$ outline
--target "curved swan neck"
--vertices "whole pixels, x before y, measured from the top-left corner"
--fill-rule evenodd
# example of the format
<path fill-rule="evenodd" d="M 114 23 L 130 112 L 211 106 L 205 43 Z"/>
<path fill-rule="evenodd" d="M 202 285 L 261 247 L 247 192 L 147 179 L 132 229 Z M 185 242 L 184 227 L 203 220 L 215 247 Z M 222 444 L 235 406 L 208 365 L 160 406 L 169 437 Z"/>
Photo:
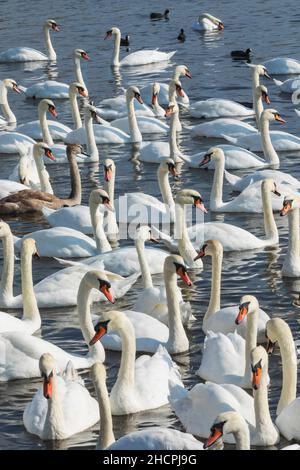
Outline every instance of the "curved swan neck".
<path fill-rule="evenodd" d="M 162 198 L 165 205 L 169 206 L 170 207 L 175 205 L 173 197 L 169 180 L 169 173 L 159 166 L 157 172 L 157 177 L 161 194 L 162 194 Z"/>
<path fill-rule="evenodd" d="M 135 112 L 134 104 L 134 100 L 135 98 L 130 96 L 126 96 L 126 100 L 128 113 L 128 121 L 130 134 L 131 138 L 131 142 L 142 142 L 142 136 L 140 130 L 139 130 Z"/>
<path fill-rule="evenodd" d="M 120 64 L 119 58 L 120 48 L 120 44 L 121 34 L 119 30 L 118 29 L 115 33 L 114 45 L 112 61 L 112 66 L 119 66 Z"/>
<path fill-rule="evenodd" d="M 50 180 L 49 174 L 44 164 L 43 159 L 38 149 L 34 149 L 33 151 L 33 155 L 38 174 L 40 182 L 41 187 L 41 191 L 51 194 L 53 194 L 53 190 L 51 185 Z"/>
<path fill-rule="evenodd" d="M 117 379 L 115 384 L 113 388 L 126 387 L 133 388 L 135 384 L 135 367 L 136 345 L 135 334 L 134 329 L 130 321 L 126 322 L 126 328 L 124 327 L 120 328 L 118 331 L 121 337 L 122 345 L 122 352 L 120 366 Z"/>
<path fill-rule="evenodd" d="M 257 126 L 258 130 L 261 130 L 261 126 L 260 119 L 261 115 L 264 110 L 262 101 L 262 97 L 256 93 L 255 92 L 254 99 L 254 108 L 256 119 Z"/>
<path fill-rule="evenodd" d="M 278 232 L 274 217 L 272 206 L 271 193 L 269 188 L 262 182 L 261 191 L 263 208 L 264 218 L 264 226 L 266 239 L 274 239 L 274 242 L 278 240 Z"/>
<path fill-rule="evenodd" d="M 270 415 L 268 399 L 268 386 L 265 384 L 261 384 L 258 390 L 253 390 L 254 402 L 255 417 L 256 427 L 256 433 L 263 435 L 268 435 L 270 431 L 272 434 L 275 429 Z"/>
<path fill-rule="evenodd" d="M 97 448 L 100 449 L 105 449 L 115 442 L 115 439 L 113 431 L 113 425 L 111 412 L 110 401 L 106 385 L 104 378 L 100 377 L 97 373 L 95 373 L 93 379 L 99 406 L 100 418 L 100 428 L 99 432 Z"/>
<path fill-rule="evenodd" d="M 166 291 L 168 312 L 168 316 L 169 336 L 167 343 L 167 348 L 170 353 L 177 353 L 186 351 L 189 347 L 189 342 L 184 329 L 182 322 L 180 310 L 179 301 L 177 293 L 177 276 L 176 272 L 171 273 L 164 268 L 164 275 Z"/>
<path fill-rule="evenodd" d="M 75 129 L 81 128 L 82 127 L 82 123 L 79 111 L 79 109 L 77 101 L 77 95 L 70 87 L 69 92 L 69 98 L 71 110 L 72 118 L 74 123 Z"/>
<path fill-rule="evenodd" d="M 2 274 L 0 285 L 0 294 L 1 298 L 12 298 L 13 294 L 13 287 L 14 265 L 14 249 L 13 238 L 10 231 L 6 233 L 5 238 L 2 238 L 3 248 L 3 258 L 4 258 Z"/>
<path fill-rule="evenodd" d="M 62 405 L 58 391 L 57 382 L 57 377 L 55 371 L 53 371 L 52 384 L 52 397 L 47 400 L 48 407 L 43 430 L 44 438 L 59 439 L 64 439 L 64 415 Z"/>
<path fill-rule="evenodd" d="M 33 252 L 27 246 L 25 240 L 24 243 L 21 255 L 21 282 L 22 286 L 23 308 L 23 320 L 32 321 L 41 324 L 41 319 L 37 303 L 33 286 L 32 267 L 32 258 Z"/>
<path fill-rule="evenodd" d="M 75 77 L 75 81 L 82 84 L 82 85 L 86 90 L 87 88 L 83 79 L 81 67 L 81 59 L 77 56 L 75 52 L 74 53 L 74 61 Z"/>
<path fill-rule="evenodd" d="M 104 216 L 104 227 L 106 227 L 106 231 L 108 240 L 114 242 L 118 239 L 119 229 L 116 218 L 116 213 L 112 211 L 107 210 Z M 114 208 L 114 203 L 115 181 L 115 168 L 112 173 L 112 177 L 105 185 L 105 189 L 109 196 L 111 206 Z"/>
<path fill-rule="evenodd" d="M 48 58 L 52 61 L 55 61 L 57 56 L 56 55 L 55 51 L 52 45 L 50 34 L 50 30 L 48 26 L 49 25 L 44 25 L 44 36 L 47 53 Z"/>
<path fill-rule="evenodd" d="M 281 163 L 280 162 L 278 155 L 275 150 L 272 143 L 269 130 L 269 120 L 265 118 L 263 114 L 262 113 L 260 120 L 261 139 L 264 156 L 267 162 L 273 165 L 277 165 Z"/>
<path fill-rule="evenodd" d="M 103 349 L 102 345 L 98 340 L 94 345 L 90 346 L 89 344 L 95 333 L 91 317 L 90 304 L 89 298 L 92 288 L 82 279 L 78 291 L 77 299 L 79 320 L 82 333 L 85 341 L 89 348 L 89 354 L 93 359 L 103 361 Z"/>
<path fill-rule="evenodd" d="M 16 116 L 15 116 L 10 107 L 8 101 L 8 90 L 4 83 L 2 82 L 0 86 L 0 100 L 2 112 L 7 123 L 13 123 L 17 122 Z"/>
<path fill-rule="evenodd" d="M 138 258 L 142 275 L 143 285 L 145 289 L 153 287 L 153 284 L 150 270 L 145 251 L 145 244 L 144 240 L 138 238 L 135 242 L 136 250 L 137 250 Z"/>
<path fill-rule="evenodd" d="M 99 161 L 99 154 L 95 139 L 93 124 L 93 119 L 90 111 L 88 110 L 85 114 L 85 127 L 87 138 L 87 150 L 90 157 L 90 160 L 95 161 L 93 162 Z"/>
<path fill-rule="evenodd" d="M 49 145 L 49 146 L 54 145 L 54 143 L 52 137 L 50 133 L 46 114 L 48 112 L 47 111 L 43 106 L 39 106 L 38 109 L 38 114 L 40 125 L 42 131 L 42 135 L 43 141 Z"/>
<path fill-rule="evenodd" d="M 292 334 L 290 329 L 288 325 L 286 325 L 279 334 L 278 339 L 279 346 L 282 359 L 282 374 L 283 372 L 282 388 L 280 398 L 277 409 L 277 415 L 279 415 L 281 411 L 293 401 L 296 399 L 297 387 L 297 357 L 296 350 Z"/>
<path fill-rule="evenodd" d="M 255 113 L 256 119 L 260 118 L 260 114 L 258 114 L 257 103 L 257 91 L 256 93 L 257 88 L 260 84 L 260 78 L 259 74 L 256 68 L 254 68 L 252 74 L 252 92 L 253 104 L 253 108 Z M 258 123 L 258 128 L 260 127 Z"/>
<path fill-rule="evenodd" d="M 247 425 L 245 425 L 242 427 L 237 431 L 233 433 L 234 438 L 236 443 L 236 450 L 250 450 L 250 436 L 249 429 Z"/>
<path fill-rule="evenodd" d="M 246 338 L 245 347 L 245 356 L 246 362 L 245 360 L 244 382 L 248 385 L 251 381 L 251 352 L 257 345 L 258 318 L 259 316 L 259 308 L 257 305 L 252 313 L 248 313 L 247 318 Z"/>
<path fill-rule="evenodd" d="M 293 264 L 295 259 L 298 259 L 300 254 L 300 247 L 299 224 L 299 208 L 294 209 L 289 211 L 288 216 L 289 230 L 288 251 L 286 256 L 290 263 Z"/>
<path fill-rule="evenodd" d="M 176 202 L 175 207 L 175 211 L 176 215 L 175 222 L 175 229 L 174 238 L 178 240 L 178 247 L 180 255 L 182 256 L 185 262 L 189 266 L 195 266 L 194 259 L 197 255 L 197 253 L 190 240 L 188 233 L 186 222 L 185 211 L 185 206 Z M 200 259 L 201 263 L 198 263 L 199 267 L 202 266 L 202 262 Z"/>
<path fill-rule="evenodd" d="M 169 135 L 170 156 L 170 158 L 174 158 L 176 155 L 180 154 L 177 143 L 177 131 L 178 115 L 178 111 L 175 111 L 171 116 L 170 122 Z"/>
<path fill-rule="evenodd" d="M 212 188 L 210 196 L 210 209 L 212 210 L 216 210 L 223 206 L 223 183 L 224 171 L 225 165 L 224 158 L 221 158 L 215 161 L 215 165 L 213 181 Z"/>
<path fill-rule="evenodd" d="M 221 286 L 222 260 L 223 262 L 223 250 L 215 250 L 212 254 L 212 268 L 211 291 L 209 304 L 207 310 L 203 319 L 203 322 L 207 321 L 209 317 L 215 313 L 220 310 Z"/>
<path fill-rule="evenodd" d="M 70 195 L 68 199 L 61 199 L 62 204 L 65 204 L 69 206 L 72 205 L 80 204 L 81 202 L 81 181 L 80 174 L 75 155 L 74 154 L 70 160 L 69 159 L 70 169 L 71 191 Z"/>
<path fill-rule="evenodd" d="M 89 208 L 94 237 L 96 243 L 97 249 L 99 253 L 103 253 L 111 251 L 111 247 L 106 236 L 103 225 L 103 218 L 104 220 L 103 214 L 99 209 L 99 205 L 94 203 L 90 200 Z"/>

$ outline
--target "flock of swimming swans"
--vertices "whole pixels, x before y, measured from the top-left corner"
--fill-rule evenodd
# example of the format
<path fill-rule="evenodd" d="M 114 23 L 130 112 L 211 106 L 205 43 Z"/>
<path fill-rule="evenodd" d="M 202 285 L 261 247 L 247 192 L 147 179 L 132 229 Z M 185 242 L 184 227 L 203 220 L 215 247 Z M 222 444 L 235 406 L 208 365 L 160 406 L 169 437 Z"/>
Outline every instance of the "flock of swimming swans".
<path fill-rule="evenodd" d="M 6 311 L 0 311 L 0 382 L 41 377 L 44 382 L 24 409 L 23 422 L 27 431 L 45 440 L 65 439 L 94 425 L 100 420 L 98 449 L 187 449 L 222 448 L 222 442 L 235 443 L 237 449 L 246 450 L 253 446 L 276 446 L 282 434 L 287 440 L 300 441 L 300 400 L 297 396 L 297 360 L 294 341 L 289 325 L 280 318 L 272 318 L 259 307 L 259 298 L 245 294 L 238 305 L 220 306 L 223 251 L 261 250 L 278 244 L 280 235 L 274 217 L 275 210 L 289 219 L 289 238 L 281 273 L 291 278 L 300 276 L 299 192 L 300 182 L 291 175 L 280 171 L 280 151 L 300 150 L 300 137 L 270 128 L 284 121 L 278 110 L 271 108 L 268 88 L 259 79 L 279 74 L 300 74 L 300 63 L 292 59 L 275 58 L 258 65 L 248 64 L 252 83 L 253 109 L 230 100 L 213 98 L 190 103 L 180 78 L 192 78 L 187 65 L 176 65 L 169 83 L 155 83 L 140 88 L 132 84 L 122 95 L 104 99 L 98 107 L 91 103 L 81 70 L 81 60 L 90 60 L 86 50 L 76 48 L 73 53 L 75 75 L 73 83 L 46 81 L 24 89 L 11 79 L 3 79 L 0 85 L 1 109 L 0 153 L 19 154 L 9 178 L 0 180 L 0 215 L 7 217 L 39 214 L 47 220 L 50 228 L 34 231 L 21 238 L 14 236 L 8 223 L 0 220 L 0 237 L 3 248 L 3 264 L 0 285 L 0 309 L 23 309 L 21 319 Z M 112 158 L 103 159 L 102 187 L 91 191 L 88 205 L 81 204 L 82 190 L 78 163 L 100 162 L 99 145 L 139 143 L 139 161 L 156 164 L 161 199 L 142 192 L 127 193 L 116 199 L 114 193 L 119 168 Z M 191 304 L 185 301 L 178 285 L 178 277 L 189 288 L 192 284 L 188 271 L 203 269 L 204 256 L 211 257 L 212 267 L 210 300 L 201 325 L 206 338 L 197 375 L 203 380 L 188 391 L 183 384 L 176 359 L 191 346 L 186 332 L 195 318 Z M 40 309 L 76 306 L 79 323 L 86 346 L 86 355 L 71 354 L 34 333 L 39 331 L 43 322 Z M 185 431 L 156 427 L 147 428 L 125 435 L 115 442 L 112 417 L 158 408 L 169 403 Z M 266 236 L 260 238 L 236 225 L 221 222 L 187 225 L 186 208 L 191 205 L 206 215 L 206 204 L 212 212 L 259 213 Z M 131 53 L 120 60 L 120 29 L 112 26 L 104 39 L 113 39 L 112 67 L 139 66 L 172 59 L 176 51 L 142 50 Z M 12 48 L 0 53 L 0 62 L 53 61 L 57 59 L 50 33 L 60 31 L 56 20 L 48 19 L 43 26 L 46 54 L 26 47 Z M 204 201 L 200 192 L 185 187 L 174 195 L 170 179 L 178 176 L 182 165 L 214 170 L 210 201 Z M 185 128 L 192 138 L 217 137 L 228 142 L 194 155 L 185 155 L 180 149 L 177 136 L 183 127 L 180 121 L 181 107 L 200 123 Z M 274 423 L 271 417 L 268 401 L 269 374 L 268 357 L 277 343 L 282 358 L 282 388 Z M 23 91 L 30 98 L 38 99 L 36 120 L 20 124 L 9 104 L 9 93 Z M 63 199 L 54 194 L 47 169 L 48 164 L 69 164 L 71 195 Z M 141 275 L 143 287 L 130 310 L 106 309 L 98 314 L 91 313 L 92 304 L 106 301 L 112 303 L 125 296 Z M 64 267 L 34 285 L 32 274 L 33 256 L 57 258 Z M 109 394 L 106 385 L 105 350 L 120 351 L 120 367 L 116 381 Z M 119 224 L 136 220 L 135 205 L 144 207 L 130 245 L 114 248 L 119 236 Z M 220 19 L 205 12 L 192 26 L 195 30 L 222 31 L 226 27 Z M 56 99 L 68 99 L 73 121 L 72 128 L 48 117 L 57 118 Z M 174 236 L 151 224 L 151 217 L 157 219 L 166 215 L 174 226 Z M 89 393 L 77 370 L 90 369 L 97 399 Z M 20 256 L 22 293 L 14 296 L 15 256 Z M 284 82 L 274 81 L 279 88 L 291 93 L 298 87 L 299 79 L 290 78 Z M 223 201 L 224 180 L 239 194 L 228 201 Z M 227 170 L 254 169 L 248 176 L 236 176 Z M 151 277 L 161 273 L 164 279 L 157 285 Z M 238 118 L 255 118 L 256 127 Z M 160 247 L 148 247 L 148 242 L 159 243 Z M 169 136 L 167 141 L 158 139 L 160 134 Z M 155 134 L 155 140 L 147 140 L 147 134 Z M 199 246 L 200 233 L 205 243 Z"/>

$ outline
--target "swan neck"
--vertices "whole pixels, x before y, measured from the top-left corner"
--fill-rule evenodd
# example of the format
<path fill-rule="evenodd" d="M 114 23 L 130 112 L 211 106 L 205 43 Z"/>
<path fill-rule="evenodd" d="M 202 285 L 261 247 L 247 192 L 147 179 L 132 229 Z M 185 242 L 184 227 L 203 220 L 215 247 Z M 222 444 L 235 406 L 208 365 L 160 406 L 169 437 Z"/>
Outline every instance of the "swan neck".
<path fill-rule="evenodd" d="M 75 81 L 79 83 L 86 89 L 88 89 L 87 88 L 83 79 L 81 67 L 81 59 L 74 54 L 74 61 L 75 77 Z"/>
<path fill-rule="evenodd" d="M 211 291 L 209 304 L 206 313 L 204 317 L 203 322 L 207 321 L 209 317 L 220 310 L 221 286 L 221 278 L 222 268 L 223 252 L 215 251 L 212 255 L 212 268 Z"/>
<path fill-rule="evenodd" d="M 213 182 L 212 188 L 210 196 L 210 206 L 211 210 L 216 210 L 223 206 L 223 180 L 225 164 L 224 163 L 224 159 L 219 159 L 215 162 L 215 166 Z"/>
<path fill-rule="evenodd" d="M 275 430 L 270 414 L 269 408 L 268 397 L 268 386 L 265 384 L 261 384 L 258 390 L 253 390 L 254 400 L 255 419 L 256 425 L 256 433 L 264 435 L 267 435 Z"/>
<path fill-rule="evenodd" d="M 75 155 L 73 155 L 73 156 L 70 160 L 69 165 L 70 163 L 70 172 L 71 188 L 71 192 L 69 198 L 66 200 L 69 206 L 72 202 L 72 205 L 80 204 L 81 202 L 81 179 L 80 174 Z"/>
<path fill-rule="evenodd" d="M 120 31 L 116 31 L 118 32 L 115 32 L 114 44 L 112 62 L 112 66 L 119 66 L 120 64 L 119 58 L 120 50 L 120 43 L 121 35 Z"/>
<path fill-rule="evenodd" d="M 142 136 L 140 130 L 139 130 L 135 112 L 134 104 L 134 100 L 135 98 L 130 97 L 126 97 L 127 106 L 128 114 L 128 118 L 129 130 L 131 138 L 131 142 L 141 142 L 142 140 Z"/>
<path fill-rule="evenodd" d="M 174 201 L 173 197 L 169 180 L 169 176 L 168 172 L 165 171 L 159 167 L 157 171 L 157 176 L 160 190 L 164 204 L 168 206 L 169 207 L 174 206 Z"/>
<path fill-rule="evenodd" d="M 234 433 L 233 434 L 236 444 L 236 450 L 250 450 L 250 435 L 248 426 L 244 425 L 246 426 L 241 427 L 239 430 Z"/>
<path fill-rule="evenodd" d="M 150 270 L 145 251 L 145 243 L 142 239 L 138 239 L 135 241 L 136 251 L 137 249 L 138 258 L 140 266 L 144 289 L 151 288 L 153 287 L 153 284 Z"/>
<path fill-rule="evenodd" d="M 39 323 L 40 327 L 41 320 L 33 286 L 32 267 L 32 250 L 28 249 L 26 243 L 23 249 L 22 247 L 21 260 L 21 282 L 22 286 L 23 308 L 23 320 L 27 320 Z"/>
<path fill-rule="evenodd" d="M 282 383 L 282 388 L 280 398 L 277 409 L 277 415 L 279 415 L 281 411 L 293 401 L 296 399 L 297 387 L 297 355 L 293 337 L 289 326 L 283 330 L 279 336 L 278 340 L 282 361 L 282 372 L 283 376 Z"/>
<path fill-rule="evenodd" d="M 52 45 L 50 34 L 50 30 L 48 26 L 46 24 L 44 27 L 44 33 L 45 45 L 47 53 L 49 60 L 54 61 L 55 61 L 57 56 L 56 55 L 55 51 Z"/>
<path fill-rule="evenodd" d="M 99 161 L 99 154 L 95 139 L 93 124 L 93 120 L 92 116 L 90 112 L 89 112 L 85 114 L 85 127 L 87 139 L 87 147 L 88 155 L 90 156 L 90 160 L 95 161 Z"/>
<path fill-rule="evenodd" d="M 72 118 L 74 123 L 75 129 L 78 129 L 82 127 L 82 123 L 79 110 L 76 93 L 74 93 L 70 88 L 69 93 L 69 98 L 71 110 Z"/>
<path fill-rule="evenodd" d="M 35 163 L 37 170 L 38 176 L 40 181 L 41 191 L 51 194 L 53 194 L 53 190 L 51 185 L 50 180 L 49 174 L 44 164 L 43 158 L 40 154 L 38 150 L 34 150 L 33 153 Z"/>
<path fill-rule="evenodd" d="M 260 121 L 261 139 L 262 143 L 262 147 L 265 159 L 267 162 L 273 165 L 278 165 L 280 162 L 278 155 L 273 146 L 270 135 L 269 128 L 269 120 L 267 119 L 262 115 Z"/>
<path fill-rule="evenodd" d="M 266 185 L 262 185 L 261 189 L 264 218 L 264 222 L 265 234 L 267 240 L 272 240 L 270 239 L 278 240 L 278 232 L 274 217 L 272 206 L 271 193 L 269 189 Z"/>
<path fill-rule="evenodd" d="M 164 274 L 165 283 L 167 300 L 168 314 L 169 336 L 167 344 L 167 350 L 171 353 L 177 353 L 186 351 L 189 347 L 189 342 L 184 329 L 182 322 L 180 310 L 179 299 L 177 289 L 177 273 L 173 272 L 171 273 L 165 269 Z"/>
<path fill-rule="evenodd" d="M 175 209 L 176 216 L 175 221 L 175 229 L 174 238 L 178 240 L 178 246 L 179 252 L 188 266 L 194 265 L 194 258 L 196 257 L 197 253 L 192 244 L 189 237 L 186 223 L 185 210 L 185 206 L 176 202 Z"/>
<path fill-rule="evenodd" d="M 245 355 L 246 353 L 245 359 L 246 359 L 245 363 L 244 380 L 247 385 L 251 382 L 251 352 L 257 345 L 257 340 L 258 322 L 259 310 L 257 306 L 253 312 L 247 315 L 246 341 L 245 344 Z"/>
<path fill-rule="evenodd" d="M 169 138 L 170 154 L 170 158 L 174 158 L 176 155 L 180 154 L 177 143 L 177 131 L 178 115 L 178 111 L 172 114 L 170 121 Z"/>
<path fill-rule="evenodd" d="M 101 253 L 105 253 L 106 252 L 111 251 L 111 247 L 108 241 L 103 225 L 103 219 L 104 221 L 103 213 L 99 209 L 99 205 L 94 203 L 90 201 L 90 207 L 89 205 L 92 227 L 93 229 L 94 239 L 96 243 L 97 250 Z"/>
<path fill-rule="evenodd" d="M 54 143 L 52 137 L 50 133 L 47 119 L 46 115 L 47 111 L 46 109 L 41 109 L 39 106 L 38 113 L 40 125 L 42 131 L 42 135 L 43 141 L 49 145 L 49 146 L 54 145 Z"/>
<path fill-rule="evenodd" d="M 135 385 L 135 368 L 136 346 L 135 334 L 134 329 L 130 321 L 128 319 L 128 324 L 126 321 L 126 328 L 120 328 L 118 331 L 121 337 L 122 345 L 122 353 L 121 357 L 120 368 L 118 374 L 117 380 L 113 388 L 126 387 L 124 388 L 133 389 Z"/>
<path fill-rule="evenodd" d="M 3 81 L 0 86 L 0 100 L 2 112 L 4 117 L 8 124 L 9 123 L 16 123 L 17 121 L 16 117 L 12 111 L 9 105 L 8 100 L 8 90 L 4 84 Z"/>
<path fill-rule="evenodd" d="M 0 292 L 1 298 L 12 298 L 13 294 L 13 287 L 14 265 L 14 249 L 13 238 L 11 232 L 8 232 L 2 240 L 3 246 L 3 258 L 4 258 L 2 274 L 0 285 Z"/>
<path fill-rule="evenodd" d="M 299 223 L 299 209 L 297 208 L 290 211 L 288 215 L 289 231 L 288 249 L 287 256 L 289 263 L 294 265 L 295 261 L 299 259 L 300 251 L 300 246 Z"/>
<path fill-rule="evenodd" d="M 47 414 L 45 420 L 43 433 L 45 438 L 58 439 L 64 438 L 64 416 L 62 404 L 60 398 L 58 391 L 57 382 L 57 376 L 54 370 L 52 380 L 52 397 L 47 400 L 48 404 Z"/>
<path fill-rule="evenodd" d="M 113 425 L 111 411 L 110 401 L 105 381 L 100 377 L 97 374 L 94 378 L 94 384 L 96 392 L 98 402 L 99 406 L 100 422 L 100 427 L 97 448 L 101 449 L 105 449 L 115 442 L 115 439 L 113 431 Z"/>

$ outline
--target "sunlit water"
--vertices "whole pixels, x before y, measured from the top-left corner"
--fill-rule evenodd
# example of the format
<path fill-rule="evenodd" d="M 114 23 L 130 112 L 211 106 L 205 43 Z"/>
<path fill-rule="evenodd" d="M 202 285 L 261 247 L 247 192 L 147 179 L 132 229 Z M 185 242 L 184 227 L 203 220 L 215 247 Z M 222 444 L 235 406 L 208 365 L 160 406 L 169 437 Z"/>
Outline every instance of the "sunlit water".
<path fill-rule="evenodd" d="M 188 65 L 194 78 L 181 80 L 191 101 L 213 97 L 223 97 L 246 103 L 251 102 L 250 70 L 243 64 L 230 59 L 230 50 L 252 48 L 254 64 L 278 55 L 298 58 L 300 14 L 295 14 L 296 1 L 281 2 L 273 0 L 244 2 L 238 0 L 197 2 L 186 0 L 163 5 L 159 2 L 134 2 L 129 0 L 75 2 L 70 0 L 27 2 L 25 10 L 17 0 L 11 0 L 7 9 L 7 2 L 0 1 L 3 7 L 0 22 L 1 51 L 13 46 L 23 45 L 43 50 L 41 23 L 48 17 L 54 17 L 61 26 L 61 32 L 52 34 L 53 42 L 58 58 L 56 65 L 38 64 L 0 64 L 0 78 L 14 77 L 24 87 L 46 79 L 53 79 L 69 83 L 74 80 L 71 54 L 74 47 L 87 49 L 92 61 L 82 64 L 85 80 L 95 104 L 104 98 L 115 96 L 121 88 L 133 84 L 140 86 L 157 80 L 164 81 L 170 77 L 174 63 Z M 257 295 L 261 305 L 270 315 L 286 319 L 293 330 L 294 338 L 299 339 L 299 310 L 291 304 L 300 293 L 300 282 L 282 279 L 280 271 L 287 245 L 287 219 L 275 215 L 280 232 L 280 246 L 258 252 L 226 255 L 223 263 L 222 286 L 222 306 L 238 303 L 241 295 L 248 293 Z M 35 379 L 0 384 L 0 449 L 72 448 L 77 447 L 94 448 L 99 425 L 59 444 L 45 443 L 24 431 L 21 414 L 42 381 Z M 186 331 L 190 340 L 190 351 L 178 359 L 185 386 L 190 389 L 199 380 L 195 373 L 200 363 L 204 335 L 201 329 L 202 318 L 209 300 L 211 271 L 210 260 L 204 258 L 204 273 L 192 273 L 193 287 L 183 289 L 185 299 L 191 302 L 196 320 Z M 100 146 L 100 158 L 113 157 L 117 166 L 116 195 L 132 191 L 142 191 L 159 197 L 155 166 L 132 161 L 133 151 L 130 145 L 117 146 Z M 112 25 L 118 25 L 123 33 L 131 36 L 131 50 L 160 47 L 164 51 L 178 50 L 173 61 L 163 67 L 154 65 L 146 68 L 124 69 L 113 75 L 110 65 L 112 42 L 103 40 L 105 33 Z M 42 311 L 42 337 L 71 352 L 84 353 L 86 349 L 79 329 L 76 311 L 60 309 L 56 311 Z M 164 425 L 182 429 L 169 406 L 160 409 L 125 417 L 114 417 L 114 430 L 117 438 L 135 429 L 155 425 Z M 213 173 L 183 167 L 180 181 L 174 182 L 174 193 L 183 188 L 193 188 L 199 190 L 208 204 Z M 294 112 L 290 97 L 279 93 L 275 85 L 267 81 L 272 104 L 287 120 L 286 131 L 299 135 L 299 119 Z M 201 11 L 209 11 L 223 20 L 226 27 L 223 33 L 199 34 L 190 27 Z M 262 215 L 219 214 L 216 218 L 243 227 L 259 237 L 263 235 Z M 83 203 L 87 204 L 90 191 L 103 183 L 102 168 L 97 165 L 80 165 L 83 188 Z M 281 362 L 278 354 L 270 358 L 270 406 L 274 417 L 281 386 Z M 20 123 L 36 118 L 36 102 L 10 93 L 10 101 Z M 61 196 L 69 194 L 69 174 L 67 165 L 48 166 L 55 193 Z M 44 218 L 27 218 L 10 220 L 14 234 L 20 236 L 34 230 L 48 227 Z M 180 137 L 181 146 L 186 154 L 193 154 L 221 141 L 190 138 L 188 131 L 183 131 Z M 53 260 L 34 261 L 34 282 L 38 281 L 61 267 Z M 281 169 L 300 178 L 299 155 L 281 155 Z M 121 355 L 107 352 L 108 385 L 110 389 L 115 380 Z M 18 157 L 1 155 L 0 178 L 7 178 Z M 125 297 L 116 304 L 117 308 L 130 307 L 142 288 L 139 281 Z M 60 121 L 72 126 L 69 104 L 64 101 L 56 101 Z M 165 6 L 171 8 L 170 21 L 149 22 L 150 10 L 164 10 Z M 182 45 L 175 40 L 182 26 L 188 39 Z M 17 262 L 15 291 L 20 292 L 19 262 Z M 182 113 L 182 122 L 189 125 L 199 122 Z M 94 392 L 87 370 L 84 374 L 89 391 Z M 230 197 L 230 187 L 224 186 L 224 201 Z M 151 136 L 162 141 L 167 137 Z"/>

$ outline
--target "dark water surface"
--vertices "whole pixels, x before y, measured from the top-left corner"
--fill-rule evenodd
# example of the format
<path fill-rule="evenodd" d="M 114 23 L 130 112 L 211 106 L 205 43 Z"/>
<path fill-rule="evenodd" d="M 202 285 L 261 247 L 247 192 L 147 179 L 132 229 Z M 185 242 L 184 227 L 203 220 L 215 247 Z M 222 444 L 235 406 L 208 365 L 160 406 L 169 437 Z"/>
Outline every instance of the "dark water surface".
<path fill-rule="evenodd" d="M 0 64 L 0 79 L 12 77 L 25 87 L 46 79 L 53 79 L 68 83 L 74 80 L 71 56 L 74 46 L 86 49 L 93 60 L 82 64 L 84 77 L 94 102 L 117 95 L 121 88 L 133 84 L 142 86 L 155 80 L 166 81 L 171 76 L 174 63 L 187 65 L 193 74 L 193 80 L 184 79 L 182 83 L 190 98 L 190 102 L 211 97 L 222 97 L 244 102 L 251 102 L 250 70 L 243 63 L 233 62 L 230 57 L 230 50 L 252 48 L 254 64 L 278 56 L 299 58 L 300 14 L 296 14 L 298 3 L 294 0 L 284 2 L 273 0 L 247 2 L 238 0 L 217 1 L 213 0 L 200 2 L 185 0 L 172 2 L 117 0 L 113 2 L 103 1 L 46 0 L 24 2 L 12 0 L 8 3 L 1 0 L 0 45 L 1 51 L 10 47 L 22 45 L 43 50 L 42 23 L 47 17 L 54 18 L 61 26 L 61 32 L 52 34 L 53 43 L 57 53 L 57 64 Z M 287 245 L 287 219 L 275 214 L 280 232 L 280 246 L 259 252 L 226 255 L 223 264 L 222 287 L 222 306 L 238 303 L 241 295 L 248 293 L 257 295 L 261 305 L 270 315 L 285 318 L 293 330 L 294 340 L 299 339 L 299 310 L 291 304 L 300 291 L 300 281 L 282 279 L 280 271 Z M 99 425 L 58 444 L 46 443 L 27 433 L 23 428 L 22 413 L 41 381 L 37 379 L 0 384 L 0 449 L 94 448 Z M 192 273 L 193 287 L 184 291 L 185 299 L 191 301 L 196 320 L 188 330 L 191 347 L 188 353 L 178 359 L 186 387 L 190 388 L 199 381 L 195 373 L 199 365 L 204 336 L 201 328 L 202 318 L 208 304 L 210 289 L 210 260 L 204 259 L 204 273 Z M 178 50 L 172 62 L 164 67 L 153 65 L 145 68 L 123 69 L 115 75 L 110 68 L 112 42 L 103 40 L 106 31 L 113 25 L 119 26 L 123 35 L 131 34 L 131 50 L 160 47 L 164 51 Z M 117 164 L 116 195 L 132 191 L 142 191 L 160 197 L 156 177 L 156 166 L 131 162 L 132 150 L 130 145 L 114 146 L 99 147 L 100 159 L 111 156 Z M 42 311 L 42 337 L 71 352 L 85 353 L 86 347 L 81 336 L 75 311 L 60 309 L 56 311 Z M 136 429 L 156 425 L 174 426 L 178 430 L 181 426 L 169 406 L 160 409 L 125 417 L 114 417 L 114 429 L 116 438 Z M 267 81 L 272 105 L 286 118 L 285 131 L 299 135 L 299 121 L 289 96 L 280 94 L 274 84 Z M 208 201 L 213 173 L 184 168 L 179 182 L 174 183 L 174 192 L 189 187 L 200 191 L 208 205 Z M 262 215 L 219 214 L 216 218 L 242 227 L 259 237 L 263 235 Z M 225 29 L 222 33 L 201 34 L 193 31 L 191 25 L 202 11 L 208 11 L 224 21 Z M 274 416 L 281 389 L 281 360 L 276 354 L 270 361 L 270 407 Z M 83 203 L 87 204 L 90 191 L 102 183 L 102 168 L 97 165 L 81 165 L 83 189 Z M 37 103 L 11 93 L 10 101 L 19 123 L 35 119 Z M 53 165 L 48 167 L 55 193 L 61 196 L 69 193 L 69 174 L 67 165 Z M 185 154 L 193 154 L 221 141 L 190 138 L 188 131 L 183 131 L 179 139 Z M 42 218 L 11 220 L 12 231 L 19 236 L 48 225 Z M 61 267 L 53 260 L 34 261 L 34 282 L 38 281 Z M 281 154 L 281 169 L 300 179 L 299 155 L 295 153 L 289 155 Z M 118 370 L 120 354 L 107 352 L 109 387 L 113 385 Z M 0 178 L 7 178 L 18 157 L 0 155 Z M 130 307 L 142 287 L 139 281 L 125 298 L 117 303 L 116 308 Z M 56 101 L 60 121 L 72 126 L 68 102 Z M 171 8 L 170 21 L 149 22 L 149 11 L 162 11 L 167 7 Z M 180 28 L 184 28 L 187 38 L 183 45 L 176 41 Z M 181 116 L 184 124 L 198 123 L 185 113 Z M 19 261 L 17 263 L 16 292 L 20 292 Z M 224 201 L 230 197 L 230 187 L 224 186 Z M 84 373 L 88 387 L 94 394 L 88 373 Z M 151 136 L 160 140 L 167 137 Z"/>

